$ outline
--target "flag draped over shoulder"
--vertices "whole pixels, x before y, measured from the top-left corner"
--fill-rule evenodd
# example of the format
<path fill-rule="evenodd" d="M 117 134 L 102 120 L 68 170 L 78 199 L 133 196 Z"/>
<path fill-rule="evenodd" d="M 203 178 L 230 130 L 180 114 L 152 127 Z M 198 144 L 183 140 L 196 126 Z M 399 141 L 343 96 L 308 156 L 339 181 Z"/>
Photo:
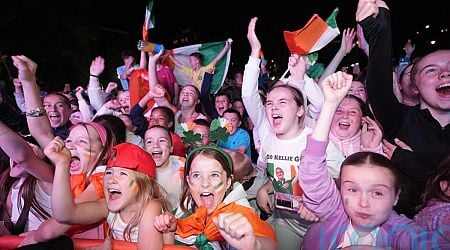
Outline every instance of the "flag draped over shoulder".
<path fill-rule="evenodd" d="M 200 52 L 203 58 L 203 66 L 208 65 L 221 51 L 226 45 L 226 41 L 221 42 L 217 42 L 198 44 L 190 45 L 173 49 L 169 51 L 178 61 L 185 65 L 189 65 L 189 55 L 194 52 Z M 212 85 L 211 83 L 210 93 L 215 94 L 220 88 L 226 77 L 228 71 L 231 55 L 231 49 L 229 49 L 226 55 L 219 60 L 215 66 L 215 70 Z M 178 84 L 184 86 L 188 84 L 188 80 L 187 76 L 182 73 L 180 67 L 174 67 L 174 74 L 177 80 Z"/>
<path fill-rule="evenodd" d="M 332 13 L 329 18 L 325 21 L 316 14 L 315 13 L 312 17 L 304 27 L 296 31 L 284 31 L 284 35 L 285 41 L 291 53 L 294 54 L 304 55 L 320 50 L 340 34 L 336 21 L 336 17 L 339 11 L 337 7 Z"/>
<path fill-rule="evenodd" d="M 148 41 L 148 30 L 154 28 L 155 24 L 155 17 L 153 13 L 152 14 L 153 8 L 153 0 L 149 0 L 147 5 L 146 7 L 145 18 L 143 26 L 142 34 L 143 36 L 143 40 Z"/>

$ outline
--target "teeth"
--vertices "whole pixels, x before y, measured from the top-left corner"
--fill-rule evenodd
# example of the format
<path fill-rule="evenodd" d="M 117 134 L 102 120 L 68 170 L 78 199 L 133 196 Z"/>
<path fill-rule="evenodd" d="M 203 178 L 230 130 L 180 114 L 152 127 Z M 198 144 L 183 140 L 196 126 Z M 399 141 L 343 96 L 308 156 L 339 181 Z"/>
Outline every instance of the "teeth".
<path fill-rule="evenodd" d="M 350 125 L 350 123 L 346 122 L 340 122 L 339 125 Z"/>
<path fill-rule="evenodd" d="M 445 83 L 438 86 L 437 89 L 445 88 L 446 87 L 450 87 L 450 81 L 449 83 Z"/>
<path fill-rule="evenodd" d="M 112 193 L 110 192 L 120 192 L 118 189 L 110 188 L 109 187 L 108 192 Z"/>
<path fill-rule="evenodd" d="M 281 115 L 277 114 L 275 114 L 271 116 L 275 119 L 280 118 L 281 118 Z"/>
<path fill-rule="evenodd" d="M 207 192 L 203 192 L 199 195 L 206 196 L 210 195 L 213 193 Z"/>

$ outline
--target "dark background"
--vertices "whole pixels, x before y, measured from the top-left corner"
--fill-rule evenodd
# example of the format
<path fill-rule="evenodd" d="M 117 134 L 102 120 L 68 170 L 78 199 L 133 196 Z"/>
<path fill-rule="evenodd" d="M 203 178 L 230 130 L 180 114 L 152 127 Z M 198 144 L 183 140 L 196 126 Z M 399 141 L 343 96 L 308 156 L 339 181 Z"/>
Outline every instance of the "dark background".
<path fill-rule="evenodd" d="M 46 1 L 2 0 L 0 7 L 0 53 L 4 56 L 0 65 L 0 77 L 5 81 L 8 88 L 11 86 L 9 78 L 17 75 L 8 55 L 24 54 L 28 56 L 38 63 L 38 77 L 46 90 L 62 90 L 63 83 L 71 83 L 73 87 L 78 85 L 86 86 L 90 62 L 95 56 L 100 55 L 106 58 L 106 71 L 101 77 L 104 86 L 109 81 L 116 81 L 115 68 L 122 64 L 120 52 L 125 49 L 130 49 L 137 53 L 136 44 L 141 37 L 141 31 L 147 0 L 125 1 L 85 0 Z M 228 74 L 243 70 L 250 51 L 246 36 L 247 26 L 251 17 L 259 16 L 256 31 L 262 43 L 263 50 L 273 76 L 279 76 L 285 71 L 289 52 L 283 38 L 283 30 L 293 31 L 303 27 L 315 12 L 325 20 L 336 6 L 341 10 L 336 20 L 341 33 L 345 27 L 355 27 L 356 0 L 326 0 L 304 1 L 299 0 L 251 1 L 184 1 L 154 0 L 154 14 L 156 18 L 156 27 L 149 32 L 149 41 L 162 44 L 169 49 L 191 44 L 222 41 L 230 37 L 234 40 L 232 48 L 232 63 Z M 392 12 L 393 40 L 395 62 L 403 53 L 402 48 L 409 37 L 416 45 L 416 56 L 424 52 L 438 48 L 449 48 L 449 24 L 448 9 L 444 7 L 444 1 L 430 0 L 415 4 L 410 0 L 386 1 Z M 326 65 L 331 59 L 340 46 L 341 36 L 338 36 L 334 41 L 319 52 L 319 61 Z M 361 51 L 356 47 L 342 62 L 342 66 L 347 66 L 355 62 L 364 65 L 366 60 Z M 430 40 L 436 40 L 435 46 L 430 44 Z M 431 28 L 425 29 L 426 24 Z"/>

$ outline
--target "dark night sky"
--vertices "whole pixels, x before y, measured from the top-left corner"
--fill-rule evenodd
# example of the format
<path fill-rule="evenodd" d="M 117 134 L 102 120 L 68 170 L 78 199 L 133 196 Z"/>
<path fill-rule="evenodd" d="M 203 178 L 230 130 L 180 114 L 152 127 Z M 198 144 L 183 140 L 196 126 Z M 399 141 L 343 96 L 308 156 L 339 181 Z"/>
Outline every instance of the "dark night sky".
<path fill-rule="evenodd" d="M 39 1 L 33 4 L 25 0 L 4 0 L 0 9 L 0 51 L 4 54 L 24 54 L 29 55 L 38 62 L 44 80 L 54 85 L 63 82 L 85 82 L 90 61 L 96 55 L 104 55 L 109 70 L 105 71 L 104 81 L 112 80 L 114 68 L 121 64 L 120 51 L 124 49 L 134 49 L 140 35 L 147 0 L 135 0 L 116 4 L 112 1 L 96 0 Z M 305 1 L 294 0 L 260 1 L 182 1 L 154 0 L 154 13 L 156 17 L 156 27 L 150 31 L 150 41 L 164 44 L 167 49 L 197 43 L 222 41 L 229 37 L 233 38 L 232 57 L 233 66 L 229 71 L 242 70 L 250 51 L 246 37 L 247 26 L 251 17 L 258 16 L 257 33 L 261 41 L 266 58 L 273 60 L 280 65 L 280 70 L 284 72 L 289 54 L 283 38 L 283 30 L 296 30 L 302 27 L 315 12 L 325 20 L 335 7 L 339 7 L 340 11 L 337 20 L 340 30 L 355 26 L 354 18 L 357 0 L 327 0 Z M 434 0 L 422 1 L 420 6 L 408 0 L 392 0 L 387 2 L 392 12 L 393 37 L 395 58 L 402 54 L 401 48 L 408 37 L 417 42 L 417 54 L 433 47 L 424 45 L 425 41 L 437 39 L 438 43 L 434 47 L 449 47 L 449 32 L 441 33 L 437 31 L 449 27 L 449 19 L 442 1 Z M 340 36 L 319 53 L 319 61 L 327 64 L 340 46 Z M 344 66 L 364 59 L 359 49 L 355 48 L 343 61 Z M 182 32 L 188 30 L 190 34 L 189 42 L 174 45 L 173 42 L 181 37 Z M 72 25 L 69 31 L 63 32 L 67 24 Z M 425 31 L 424 24 L 430 24 L 432 28 Z M 421 31 L 420 36 L 415 36 L 415 31 Z M 248 5 L 256 7 L 243 7 Z"/>

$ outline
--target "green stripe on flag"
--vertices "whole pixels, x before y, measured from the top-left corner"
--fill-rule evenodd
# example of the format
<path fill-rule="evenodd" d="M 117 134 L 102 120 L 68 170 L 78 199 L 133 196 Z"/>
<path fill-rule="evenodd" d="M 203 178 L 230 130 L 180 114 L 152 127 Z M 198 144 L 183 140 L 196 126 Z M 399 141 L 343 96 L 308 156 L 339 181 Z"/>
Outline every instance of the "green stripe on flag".
<path fill-rule="evenodd" d="M 225 79 L 228 69 L 231 49 L 223 56 L 221 60 L 218 61 L 215 67 L 215 71 L 213 79 L 210 90 L 210 94 L 214 94 L 221 88 L 222 84 Z M 203 57 L 203 66 L 208 65 L 222 50 L 226 44 L 226 42 L 214 42 L 210 43 L 206 43 L 200 45 L 199 51 Z"/>
<path fill-rule="evenodd" d="M 328 18 L 327 17 L 326 23 L 332 28 L 337 28 L 337 25 L 336 18 L 339 12 L 339 9 L 337 8 L 336 7 Z"/>
<path fill-rule="evenodd" d="M 154 28 L 155 24 L 155 17 L 153 12 L 152 14 L 153 8 L 153 0 L 150 0 L 147 5 L 146 8 L 146 18 L 145 16 L 146 22 L 146 27 L 147 29 L 151 29 Z"/>

